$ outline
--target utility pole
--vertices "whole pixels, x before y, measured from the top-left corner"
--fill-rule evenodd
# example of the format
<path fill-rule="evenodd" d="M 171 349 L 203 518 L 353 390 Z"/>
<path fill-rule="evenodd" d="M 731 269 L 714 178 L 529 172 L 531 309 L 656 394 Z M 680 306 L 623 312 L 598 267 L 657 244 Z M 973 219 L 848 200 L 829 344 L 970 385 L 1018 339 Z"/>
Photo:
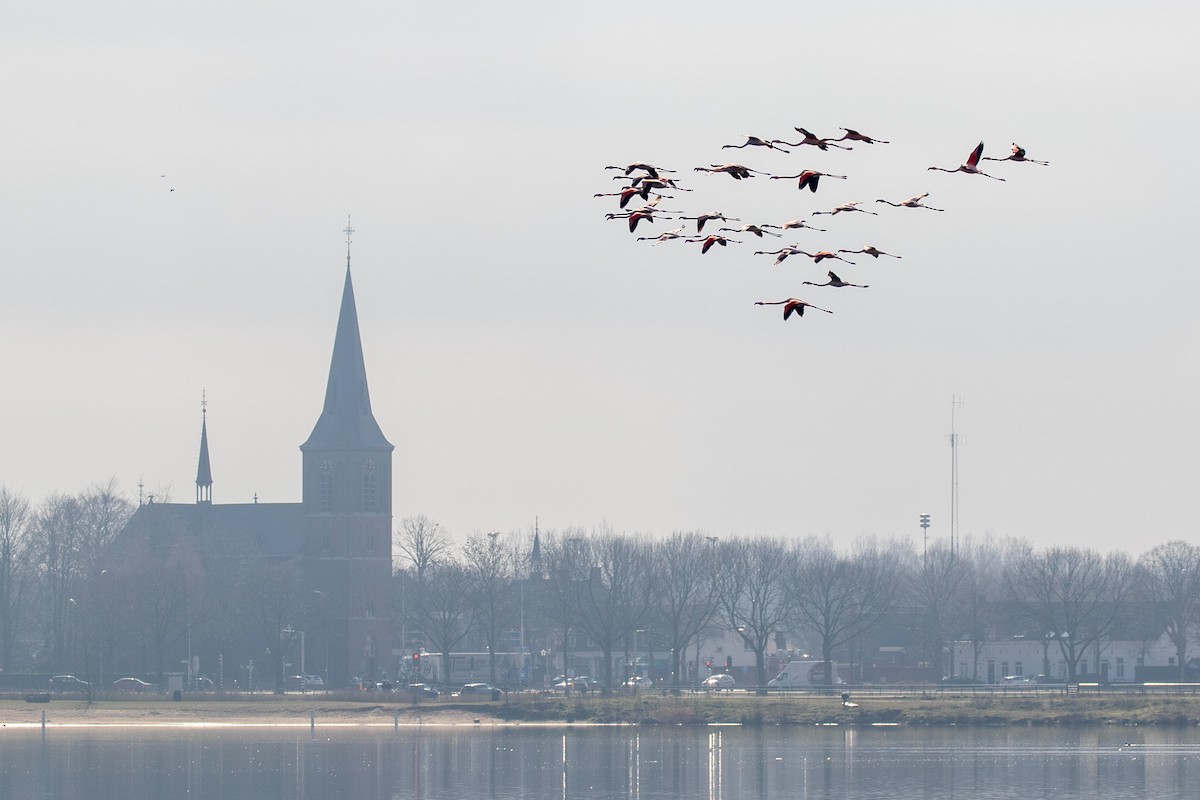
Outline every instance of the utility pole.
<path fill-rule="evenodd" d="M 950 550 L 952 556 L 957 555 L 959 544 L 959 508 L 958 485 L 958 447 L 959 443 L 955 425 L 955 409 L 963 404 L 963 400 L 952 395 L 951 408 L 951 431 L 950 435 L 951 459 L 950 526 Z"/>

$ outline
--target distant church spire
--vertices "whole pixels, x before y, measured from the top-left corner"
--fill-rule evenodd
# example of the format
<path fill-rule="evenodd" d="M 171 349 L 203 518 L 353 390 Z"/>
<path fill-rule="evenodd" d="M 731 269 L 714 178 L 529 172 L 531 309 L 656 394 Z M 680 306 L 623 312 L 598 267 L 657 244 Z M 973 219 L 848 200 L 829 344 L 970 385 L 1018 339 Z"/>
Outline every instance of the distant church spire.
<path fill-rule="evenodd" d="M 206 409 L 207 405 L 206 394 L 202 389 L 202 423 L 201 438 L 196 485 L 196 504 L 206 503 L 211 505 L 212 478 L 206 427 Z"/>
<path fill-rule="evenodd" d="M 390 451 L 394 448 L 385 438 L 372 413 L 367 382 L 350 267 L 350 235 L 354 232 L 347 221 L 347 264 L 343 291 L 323 410 L 310 436 L 300 449 L 382 448 Z"/>

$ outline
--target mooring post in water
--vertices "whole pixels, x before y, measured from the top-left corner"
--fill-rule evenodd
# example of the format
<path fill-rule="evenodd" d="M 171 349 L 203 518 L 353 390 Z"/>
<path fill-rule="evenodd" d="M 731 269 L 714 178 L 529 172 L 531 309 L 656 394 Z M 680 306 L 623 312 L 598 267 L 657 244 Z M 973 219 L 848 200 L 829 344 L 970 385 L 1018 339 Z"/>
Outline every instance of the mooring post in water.
<path fill-rule="evenodd" d="M 315 733 L 315 710 L 309 710 L 310 724 L 310 734 Z"/>
<path fill-rule="evenodd" d="M 393 709 L 393 729 L 394 733 L 398 733 L 398 710 Z"/>
<path fill-rule="evenodd" d="M 41 734 L 43 739 L 45 738 L 46 724 L 46 712 L 43 710 L 41 713 Z"/>

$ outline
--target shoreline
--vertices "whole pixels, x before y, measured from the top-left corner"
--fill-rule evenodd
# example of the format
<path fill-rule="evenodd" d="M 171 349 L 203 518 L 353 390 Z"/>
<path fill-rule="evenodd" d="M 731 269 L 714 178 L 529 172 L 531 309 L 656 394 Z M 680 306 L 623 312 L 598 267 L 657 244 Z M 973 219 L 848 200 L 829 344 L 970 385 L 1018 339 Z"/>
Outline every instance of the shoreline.
<path fill-rule="evenodd" d="M 309 696 L 274 699 L 210 698 L 175 701 L 164 699 L 104 699 L 90 703 L 81 699 L 54 699 L 49 703 L 28 703 L 21 700 L 0 700 L 0 731 L 45 728 L 189 728 L 252 727 L 286 729 L 316 728 L 520 727 L 691 725 L 786 726 L 836 725 L 854 727 L 907 726 L 943 726 L 1200 725 L 1200 696 L 1088 696 L 1039 695 L 1000 698 L 945 695 L 894 698 L 856 697 L 854 707 L 843 707 L 839 699 L 822 696 L 786 697 L 700 694 L 677 697 L 654 695 L 576 698 L 512 695 L 499 702 L 425 703 L 349 700 Z"/>

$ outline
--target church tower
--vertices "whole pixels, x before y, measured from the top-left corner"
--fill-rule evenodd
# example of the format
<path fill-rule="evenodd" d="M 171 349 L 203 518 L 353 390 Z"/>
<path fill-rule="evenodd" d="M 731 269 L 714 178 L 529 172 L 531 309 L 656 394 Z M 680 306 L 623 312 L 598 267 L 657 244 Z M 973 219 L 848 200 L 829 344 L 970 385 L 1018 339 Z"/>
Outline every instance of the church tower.
<path fill-rule="evenodd" d="M 392 647 L 388 622 L 391 575 L 391 528 L 392 524 L 391 465 L 393 446 L 384 436 L 371 409 L 350 268 L 350 235 L 353 231 L 348 224 L 346 273 L 323 409 L 307 441 L 302 445 L 305 590 L 312 594 L 305 605 L 313 610 L 307 625 L 309 664 L 323 665 L 332 686 L 346 685 L 353 677 L 377 680 L 388 667 Z"/>

